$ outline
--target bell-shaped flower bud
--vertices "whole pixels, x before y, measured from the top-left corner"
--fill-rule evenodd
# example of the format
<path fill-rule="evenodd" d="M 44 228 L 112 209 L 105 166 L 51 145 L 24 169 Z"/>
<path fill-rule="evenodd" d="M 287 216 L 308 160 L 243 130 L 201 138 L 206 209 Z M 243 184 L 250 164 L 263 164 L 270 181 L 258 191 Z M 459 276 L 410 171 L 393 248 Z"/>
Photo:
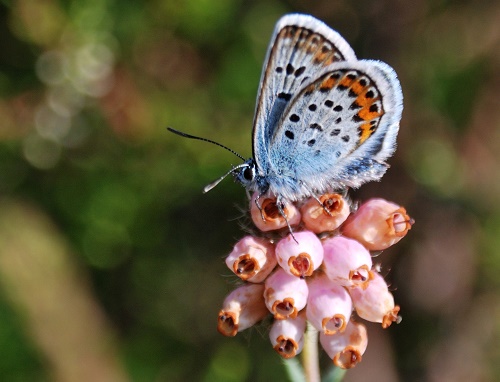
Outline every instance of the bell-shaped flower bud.
<path fill-rule="evenodd" d="M 349 289 L 350 294 L 356 311 L 358 316 L 368 321 L 381 323 L 383 328 L 387 328 L 394 322 L 399 323 L 402 318 L 398 315 L 400 307 L 395 305 L 393 296 L 389 290 L 387 284 L 381 275 L 377 272 L 373 272 L 373 278 L 365 289 L 358 287 Z"/>
<path fill-rule="evenodd" d="M 255 283 L 263 282 L 267 276 L 271 273 L 277 263 L 274 249 L 274 245 L 267 240 L 250 236 L 246 236 L 237 242 L 232 252 L 227 256 L 226 261 L 227 266 L 239 277 L 243 280 Z"/>
<path fill-rule="evenodd" d="M 275 319 L 295 318 L 298 314 L 306 305 L 308 293 L 308 288 L 305 280 L 287 273 L 282 268 L 278 267 L 277 270 L 266 279 L 264 296 L 266 305 L 269 310 L 274 316 Z"/>
<path fill-rule="evenodd" d="M 350 211 L 349 203 L 343 198 L 341 194 L 333 193 L 331 194 L 325 194 L 319 197 L 320 204 L 316 198 L 310 198 L 301 208 L 302 220 L 308 230 L 317 233 L 328 231 L 332 231 L 336 229 L 346 220 L 349 215 Z"/>
<path fill-rule="evenodd" d="M 319 331 L 328 335 L 332 335 L 338 332 L 344 331 L 352 313 L 352 301 L 345 288 L 334 282 L 323 274 L 316 277 L 309 282 L 309 293 L 306 312 L 308 321 Z"/>
<path fill-rule="evenodd" d="M 299 277 L 310 276 L 321 264 L 323 260 L 323 248 L 321 242 L 315 234 L 309 231 L 301 231 L 289 234 L 284 238 L 279 241 L 276 247 L 276 257 L 279 264 L 287 273 Z"/>
<path fill-rule="evenodd" d="M 365 287 L 373 276 L 371 271 L 372 265 L 372 259 L 368 250 L 355 240 L 340 236 L 329 238 L 323 242 L 324 254 L 324 272 L 331 280 L 347 287 L 360 286 Z"/>
<path fill-rule="evenodd" d="M 255 192 L 252 197 L 250 203 L 250 211 L 252 220 L 258 229 L 264 232 L 281 229 L 282 228 L 287 227 L 287 219 L 290 226 L 296 225 L 300 223 L 301 217 L 300 212 L 294 204 L 290 203 L 282 206 L 283 216 L 276 202 L 276 197 L 268 196 L 263 196 L 258 199 L 258 205 L 256 201 L 260 193 Z"/>
<path fill-rule="evenodd" d="M 285 359 L 292 358 L 299 354 L 302 350 L 304 341 L 304 334 L 306 326 L 305 312 L 301 312 L 295 319 L 290 318 L 282 320 L 274 320 L 269 335 L 271 343 L 276 351 Z"/>
<path fill-rule="evenodd" d="M 366 328 L 363 324 L 351 321 L 348 324 L 344 332 L 333 335 L 326 335 L 320 332 L 320 342 L 323 348 L 332 360 L 335 366 L 345 369 L 348 369 L 353 367 L 362 360 L 362 356 L 367 348 L 368 340 L 367 332 Z"/>
<path fill-rule="evenodd" d="M 369 200 L 360 206 L 358 210 L 350 216 L 341 229 L 343 235 L 355 239 L 365 246 L 369 250 L 383 250 L 393 245 L 403 238 L 411 227 L 414 222 L 403 207 L 379 198 Z"/>
<path fill-rule="evenodd" d="M 252 326 L 261 320 L 269 313 L 264 302 L 264 285 L 260 284 L 245 284 L 232 291 L 224 300 L 223 307 L 219 313 L 217 329 L 220 333 L 226 336 L 234 336 L 239 332 L 244 330 Z"/>

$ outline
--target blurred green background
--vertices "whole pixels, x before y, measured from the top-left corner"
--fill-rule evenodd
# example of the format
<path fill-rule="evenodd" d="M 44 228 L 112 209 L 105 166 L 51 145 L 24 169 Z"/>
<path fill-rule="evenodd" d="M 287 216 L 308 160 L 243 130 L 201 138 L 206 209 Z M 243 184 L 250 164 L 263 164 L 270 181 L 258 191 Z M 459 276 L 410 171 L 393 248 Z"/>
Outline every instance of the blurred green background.
<path fill-rule="evenodd" d="M 239 159 L 215 146 L 183 139 L 165 131 L 166 125 L 216 140 L 247 156 L 251 155 L 250 133 L 261 66 L 275 21 L 287 12 L 311 13 L 336 29 L 352 44 L 359 58 L 381 59 L 397 69 L 406 102 L 396 155 L 390 160 L 391 168 L 380 183 L 366 185 L 352 195 L 358 200 L 381 196 L 404 206 L 417 221 L 407 238 L 377 258 L 402 310 L 403 322 L 384 331 L 377 325 L 369 325 L 369 346 L 362 363 L 346 375 L 345 381 L 500 381 L 500 175 L 500 2 L 491 0 L 433 1 L 336 1 L 154 0 L 141 2 L 128 0 L 1 0 L 0 5 L 0 350 L 0 380 L 7 381 L 285 381 L 282 363 L 269 344 L 266 324 L 226 339 L 216 332 L 216 318 L 224 297 L 236 284 L 222 260 L 242 234 L 239 223 L 247 204 L 244 189 L 228 180 L 204 196 L 201 188 L 228 170 Z"/>

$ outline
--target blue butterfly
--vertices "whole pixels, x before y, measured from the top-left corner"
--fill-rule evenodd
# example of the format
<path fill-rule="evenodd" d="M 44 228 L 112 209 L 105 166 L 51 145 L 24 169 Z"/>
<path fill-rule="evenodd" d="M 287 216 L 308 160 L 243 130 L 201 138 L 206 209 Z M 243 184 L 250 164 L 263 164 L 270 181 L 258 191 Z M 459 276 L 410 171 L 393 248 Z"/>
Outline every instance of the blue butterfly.
<path fill-rule="evenodd" d="M 205 191 L 210 190 L 230 173 L 250 192 L 256 192 L 260 195 L 270 193 L 276 196 L 278 206 L 328 192 L 359 186 L 365 182 L 379 180 L 389 167 L 385 162 L 394 152 L 403 107 L 401 86 L 393 69 L 382 61 L 368 60 L 358 60 L 349 44 L 336 32 L 320 21 L 309 15 L 291 14 L 281 18 L 276 25 L 262 72 L 253 127 L 253 157 L 234 167 L 224 176 L 206 187 Z M 174 132 L 192 138 L 198 138 L 169 129 Z"/>

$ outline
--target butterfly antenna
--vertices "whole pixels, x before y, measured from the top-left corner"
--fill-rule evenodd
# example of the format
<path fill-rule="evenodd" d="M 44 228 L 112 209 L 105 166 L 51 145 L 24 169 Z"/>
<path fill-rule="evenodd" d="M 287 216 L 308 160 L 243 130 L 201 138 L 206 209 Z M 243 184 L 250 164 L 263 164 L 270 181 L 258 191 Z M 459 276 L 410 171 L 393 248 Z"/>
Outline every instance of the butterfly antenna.
<path fill-rule="evenodd" d="M 211 143 L 227 150 L 228 151 L 232 153 L 244 161 L 247 160 L 239 154 L 233 150 L 219 143 L 209 139 L 192 135 L 179 131 L 170 127 L 167 127 L 167 130 L 173 133 L 186 138 L 194 139 L 206 142 Z M 223 178 L 233 171 L 232 170 L 227 174 L 223 177 Z M 235 169 L 237 168 L 233 168 L 233 170 Z M 219 181 L 222 180 L 221 178 Z"/>
<path fill-rule="evenodd" d="M 224 179 L 229 175 L 240 168 L 246 167 L 250 166 L 246 163 L 242 164 L 241 164 L 234 167 L 225 174 L 211 183 L 204 187 L 203 192 L 203 193 L 207 193 L 208 192 L 216 186 Z"/>

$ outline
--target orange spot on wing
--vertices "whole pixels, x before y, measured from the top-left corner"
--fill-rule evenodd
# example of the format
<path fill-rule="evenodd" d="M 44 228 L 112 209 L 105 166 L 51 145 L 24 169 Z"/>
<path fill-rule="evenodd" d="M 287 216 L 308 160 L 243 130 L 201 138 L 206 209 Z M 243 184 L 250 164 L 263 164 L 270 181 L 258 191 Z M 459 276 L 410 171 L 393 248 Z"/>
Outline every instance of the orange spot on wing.
<path fill-rule="evenodd" d="M 376 128 L 369 123 L 364 123 L 359 127 L 360 131 L 360 135 L 359 144 L 361 144 L 373 134 Z"/>
<path fill-rule="evenodd" d="M 320 86 L 320 90 L 329 90 L 333 88 L 337 82 L 336 79 L 330 76 L 322 82 Z"/>
<path fill-rule="evenodd" d="M 350 79 L 349 77 L 345 76 L 340 80 L 339 84 L 340 86 L 351 87 L 354 81 L 354 79 Z"/>
<path fill-rule="evenodd" d="M 367 121 L 380 117 L 382 114 L 383 116 L 383 110 L 374 111 L 370 111 L 370 107 L 365 106 L 358 112 L 358 116 L 364 120 Z"/>
<path fill-rule="evenodd" d="M 358 94 L 358 97 L 357 102 L 360 97 L 361 95 L 362 94 L 366 93 L 367 89 L 367 87 L 360 84 L 358 80 L 351 85 L 352 92 L 353 91 L 357 96 Z M 362 104 L 358 102 L 360 105 Z"/>

